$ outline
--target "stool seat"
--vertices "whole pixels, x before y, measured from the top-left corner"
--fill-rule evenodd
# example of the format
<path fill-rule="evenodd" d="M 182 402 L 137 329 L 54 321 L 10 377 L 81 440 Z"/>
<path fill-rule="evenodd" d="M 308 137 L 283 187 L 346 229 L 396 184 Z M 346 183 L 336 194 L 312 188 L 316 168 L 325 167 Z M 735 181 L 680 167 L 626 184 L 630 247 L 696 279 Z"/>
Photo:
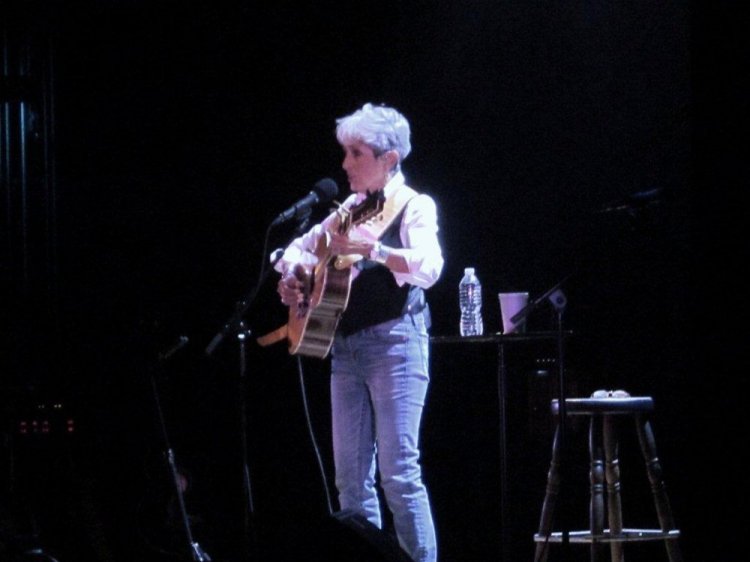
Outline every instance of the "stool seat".
<path fill-rule="evenodd" d="M 588 530 L 569 532 L 569 543 L 584 543 L 588 544 L 594 542 L 608 543 L 617 542 L 641 542 L 651 540 L 664 540 L 677 539 L 680 535 L 680 531 L 675 529 L 664 532 L 656 529 L 639 529 L 627 528 L 622 530 L 617 534 L 612 534 L 611 529 L 604 529 L 601 535 L 595 536 Z M 547 537 L 542 537 L 535 533 L 535 538 L 536 542 L 547 542 L 560 543 L 563 539 L 563 532 L 553 532 Z"/>
<path fill-rule="evenodd" d="M 597 390 L 588 398 L 565 398 L 565 416 L 586 416 L 590 417 L 589 428 L 590 483 L 589 529 L 569 532 L 552 531 L 553 512 L 560 487 L 560 448 L 560 421 L 556 426 L 546 490 L 538 532 L 534 536 L 536 547 L 535 562 L 544 562 L 548 555 L 548 544 L 565 542 L 590 544 L 591 562 L 602 560 L 604 546 L 609 545 L 612 562 L 624 562 L 623 544 L 657 540 L 664 541 L 669 562 L 683 562 L 677 540 L 680 533 L 675 525 L 666 491 L 649 416 L 655 410 L 653 399 L 648 396 L 632 397 L 624 390 Z M 620 472 L 618 446 L 614 416 L 631 416 L 635 421 L 636 430 L 650 485 L 660 529 L 636 529 L 623 527 L 620 491 Z M 559 400 L 551 400 L 551 413 L 559 418 L 561 409 Z M 607 515 L 609 528 L 605 528 L 605 482 Z"/>
<path fill-rule="evenodd" d="M 616 415 L 620 414 L 629 415 L 654 411 L 654 400 L 650 397 L 608 397 L 604 398 L 569 398 L 565 400 L 566 411 L 567 415 L 580 415 L 584 416 L 601 415 Z M 556 399 L 551 402 L 551 408 L 553 415 L 558 416 L 560 407 L 559 400 Z"/>

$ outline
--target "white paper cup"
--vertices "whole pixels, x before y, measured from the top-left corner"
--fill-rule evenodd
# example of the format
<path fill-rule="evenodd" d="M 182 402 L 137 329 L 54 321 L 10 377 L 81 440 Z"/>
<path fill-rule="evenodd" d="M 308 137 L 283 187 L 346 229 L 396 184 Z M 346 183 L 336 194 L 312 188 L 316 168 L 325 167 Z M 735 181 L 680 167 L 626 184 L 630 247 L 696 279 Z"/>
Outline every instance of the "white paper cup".
<path fill-rule="evenodd" d="M 511 322 L 511 318 L 524 308 L 528 303 L 529 296 L 528 292 L 500 292 L 498 295 L 502 321 L 502 333 L 505 334 L 525 332 L 526 324 L 525 318 L 516 325 Z"/>

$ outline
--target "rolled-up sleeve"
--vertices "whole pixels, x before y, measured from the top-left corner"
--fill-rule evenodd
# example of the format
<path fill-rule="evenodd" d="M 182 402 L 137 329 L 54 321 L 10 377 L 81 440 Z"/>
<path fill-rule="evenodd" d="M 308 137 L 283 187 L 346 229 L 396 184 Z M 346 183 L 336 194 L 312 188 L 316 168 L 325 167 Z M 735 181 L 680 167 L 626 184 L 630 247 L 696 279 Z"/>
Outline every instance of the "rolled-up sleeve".
<path fill-rule="evenodd" d="M 439 278 L 443 268 L 444 260 L 438 237 L 438 229 L 437 210 L 435 202 L 431 197 L 425 194 L 420 194 L 413 198 L 406 207 L 400 229 L 400 235 L 404 248 L 404 253 L 409 269 L 408 273 L 394 273 L 394 277 L 399 285 L 407 283 L 426 289 L 432 286 Z"/>

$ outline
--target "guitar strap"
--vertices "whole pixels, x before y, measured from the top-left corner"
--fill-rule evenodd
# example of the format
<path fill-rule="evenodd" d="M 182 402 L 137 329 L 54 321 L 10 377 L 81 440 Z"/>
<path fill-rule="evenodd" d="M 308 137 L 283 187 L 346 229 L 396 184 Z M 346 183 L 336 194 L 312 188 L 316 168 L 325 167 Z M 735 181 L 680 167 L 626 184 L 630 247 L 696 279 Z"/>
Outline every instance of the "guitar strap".
<path fill-rule="evenodd" d="M 278 328 L 262 336 L 258 337 L 256 341 L 260 345 L 264 347 L 280 341 L 286 339 L 288 334 L 288 324 L 284 324 Z"/>
<path fill-rule="evenodd" d="M 381 213 L 357 227 L 359 231 L 363 231 L 367 233 L 370 239 L 378 240 L 392 224 L 394 220 L 398 217 L 409 201 L 418 194 L 415 190 L 405 185 L 401 185 L 392 195 L 385 200 Z M 342 269 L 350 266 L 364 258 L 364 256 L 354 254 L 338 256 L 334 264 L 337 269 Z"/>
<path fill-rule="evenodd" d="M 416 191 L 408 186 L 402 185 L 393 193 L 391 197 L 387 198 L 384 204 L 383 211 L 372 220 L 368 221 L 363 224 L 358 226 L 359 230 L 367 232 L 371 238 L 379 239 L 382 235 L 391 225 L 405 207 L 410 200 L 417 195 Z"/>
<path fill-rule="evenodd" d="M 358 229 L 367 232 L 370 237 L 377 240 L 381 237 L 403 210 L 408 202 L 419 194 L 409 186 L 402 185 L 384 202 L 382 211 L 378 215 L 362 224 L 358 225 Z M 285 324 L 271 332 L 257 338 L 257 343 L 262 346 L 267 346 L 287 338 L 289 327 Z M 337 269 L 349 267 L 364 257 L 360 255 L 337 256 L 335 263 Z"/>

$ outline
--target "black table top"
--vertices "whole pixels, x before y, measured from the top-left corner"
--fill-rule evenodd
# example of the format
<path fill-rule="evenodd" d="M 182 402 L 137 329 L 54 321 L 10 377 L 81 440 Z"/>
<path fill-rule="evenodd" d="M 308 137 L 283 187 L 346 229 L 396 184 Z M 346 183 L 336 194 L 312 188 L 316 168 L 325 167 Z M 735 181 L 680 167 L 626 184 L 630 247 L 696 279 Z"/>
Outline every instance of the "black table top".
<path fill-rule="evenodd" d="M 514 342 L 548 340 L 557 338 L 559 334 L 555 331 L 540 331 L 534 332 L 503 334 L 499 332 L 474 336 L 446 335 L 436 335 L 430 337 L 431 343 L 487 343 Z M 572 335 L 572 331 L 567 330 L 562 333 L 566 337 Z"/>

